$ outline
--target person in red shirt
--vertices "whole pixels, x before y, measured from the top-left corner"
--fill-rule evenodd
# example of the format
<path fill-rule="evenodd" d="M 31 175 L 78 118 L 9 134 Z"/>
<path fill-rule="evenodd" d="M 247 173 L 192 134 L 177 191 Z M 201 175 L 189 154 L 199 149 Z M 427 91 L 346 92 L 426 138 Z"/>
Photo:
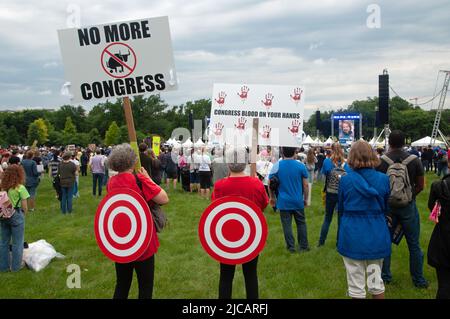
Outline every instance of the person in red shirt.
<path fill-rule="evenodd" d="M 230 172 L 230 176 L 216 182 L 212 196 L 212 201 L 227 196 L 239 196 L 244 197 L 254 202 L 263 212 L 269 202 L 269 200 L 263 184 L 257 177 L 251 177 L 246 175 L 244 171 L 248 162 L 248 155 L 247 150 L 243 147 L 237 147 L 226 150 L 226 159 Z M 242 265 L 245 281 L 247 299 L 258 299 L 258 289 L 257 266 L 258 256 L 252 260 Z M 220 263 L 220 269 L 219 292 L 219 299 L 231 299 L 232 293 L 232 285 L 236 266 Z"/>
<path fill-rule="evenodd" d="M 167 204 L 169 200 L 166 192 L 153 182 L 144 168 L 141 168 L 137 176 L 141 182 L 142 186 L 142 192 L 136 182 L 136 178 L 133 172 L 135 166 L 138 158 L 136 154 L 129 144 L 117 145 L 108 158 L 108 165 L 111 170 L 118 172 L 118 174 L 110 178 L 107 185 L 107 192 L 117 189 L 122 188 L 130 189 L 142 195 L 147 202 L 152 202 L 161 205 Z M 133 276 L 133 270 L 135 270 L 137 275 L 139 290 L 139 299 L 152 299 L 154 276 L 154 256 L 159 248 L 159 243 L 155 227 L 152 225 L 153 229 L 151 241 L 147 251 L 136 261 L 129 263 L 115 263 L 116 273 L 116 283 L 114 299 L 127 299 Z"/>

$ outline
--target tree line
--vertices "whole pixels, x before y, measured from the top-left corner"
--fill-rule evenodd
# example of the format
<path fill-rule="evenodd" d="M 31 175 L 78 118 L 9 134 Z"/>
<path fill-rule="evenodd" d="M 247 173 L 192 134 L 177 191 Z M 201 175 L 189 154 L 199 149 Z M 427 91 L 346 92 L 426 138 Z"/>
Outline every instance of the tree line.
<path fill-rule="evenodd" d="M 91 143 L 99 145 L 113 145 L 128 141 L 128 135 L 121 98 L 113 102 L 107 101 L 96 105 L 88 112 L 81 106 L 63 105 L 58 110 L 29 109 L 13 112 L 0 112 L 0 144 L 4 147 L 11 145 L 31 145 L 35 141 L 40 145 L 65 145 L 72 144 L 86 146 Z M 134 120 L 137 136 L 139 141 L 153 134 L 159 135 L 166 139 L 170 138 L 173 130 L 179 127 L 189 128 L 189 113 L 195 119 L 201 120 L 210 115 L 211 105 L 211 99 L 202 99 L 175 106 L 170 106 L 156 94 L 148 97 L 138 96 L 134 97 L 132 101 Z M 426 111 L 398 97 L 390 99 L 390 128 L 403 130 L 411 141 L 431 134 L 436 111 Z M 321 112 L 321 124 L 319 128 L 321 136 L 326 138 L 331 135 L 331 114 L 339 112 L 352 112 L 361 113 L 363 117 L 363 137 L 369 139 L 373 137 L 375 124 L 375 112 L 379 99 L 370 97 L 365 100 L 357 100 L 347 107 L 343 107 L 336 111 Z M 316 136 L 316 118 L 314 113 L 305 123 L 304 132 L 312 136 Z M 440 129 L 446 134 L 450 134 L 450 110 L 445 110 L 442 116 Z M 378 132 L 382 130 L 383 126 L 377 126 Z"/>

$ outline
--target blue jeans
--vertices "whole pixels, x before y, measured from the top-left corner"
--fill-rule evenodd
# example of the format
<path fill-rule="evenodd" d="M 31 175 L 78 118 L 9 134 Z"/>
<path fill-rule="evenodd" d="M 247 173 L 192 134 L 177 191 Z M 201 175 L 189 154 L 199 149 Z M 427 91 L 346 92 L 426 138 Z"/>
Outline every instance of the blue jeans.
<path fill-rule="evenodd" d="M 93 193 L 94 197 L 96 194 L 97 184 L 98 186 L 98 195 L 101 196 L 103 183 L 104 181 L 104 174 L 100 173 L 94 173 L 92 174 L 93 178 Z"/>
<path fill-rule="evenodd" d="M 5 219 L 0 221 L 1 236 L 0 247 L 0 271 L 3 272 L 11 270 L 14 271 L 19 271 L 21 268 L 23 255 L 24 237 L 24 214 L 20 208 L 10 219 Z M 10 258 L 10 243 L 12 240 L 12 253 Z"/>
<path fill-rule="evenodd" d="M 299 245 L 299 250 L 304 250 L 309 249 L 309 246 L 307 236 L 307 229 L 305 216 L 304 209 L 299 210 L 292 210 L 286 211 L 280 210 L 280 216 L 287 248 L 288 250 L 293 251 L 295 250 L 295 241 L 293 236 L 292 227 L 292 217 L 294 217 L 295 222 L 297 226 L 297 238 Z"/>
<path fill-rule="evenodd" d="M 402 226 L 408 247 L 410 256 L 409 261 L 411 277 L 415 285 L 420 285 L 426 283 L 426 281 L 423 275 L 423 258 L 424 256 L 419 244 L 420 234 L 420 219 L 418 210 L 414 199 L 407 207 L 401 208 L 391 208 L 391 211 L 394 216 Z M 382 277 L 384 281 L 390 282 L 392 279 L 392 275 L 390 269 L 391 255 L 383 260 Z"/>
<path fill-rule="evenodd" d="M 72 213 L 72 209 L 73 191 L 73 187 L 61 187 L 61 193 L 62 193 L 61 197 L 61 201 L 60 205 L 62 213 L 65 214 L 68 212 L 68 213 Z"/>
<path fill-rule="evenodd" d="M 437 174 L 439 177 L 444 176 L 448 175 L 447 174 L 448 167 L 447 163 L 444 163 L 438 162 L 438 170 Z"/>
<path fill-rule="evenodd" d="M 333 213 L 338 203 L 338 194 L 328 193 L 326 193 L 325 214 L 324 221 L 321 230 L 319 242 L 319 245 L 323 245 L 325 242 L 329 231 L 330 225 L 332 221 Z M 340 218 L 341 216 L 338 215 L 338 230 L 339 232 Z"/>
<path fill-rule="evenodd" d="M 73 187 L 73 197 L 77 196 L 78 194 L 78 184 L 76 180 Z"/>

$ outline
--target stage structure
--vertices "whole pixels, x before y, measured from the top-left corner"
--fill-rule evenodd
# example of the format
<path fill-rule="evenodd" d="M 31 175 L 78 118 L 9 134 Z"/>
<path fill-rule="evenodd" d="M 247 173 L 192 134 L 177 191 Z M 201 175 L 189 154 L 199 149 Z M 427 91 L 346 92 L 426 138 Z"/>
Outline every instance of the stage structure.
<path fill-rule="evenodd" d="M 335 122 L 339 123 L 338 124 L 338 137 L 340 144 L 345 145 L 349 145 L 354 141 L 362 137 L 362 121 L 363 117 L 361 113 L 332 113 L 331 118 L 331 136 L 335 137 Z M 356 125 L 359 125 L 359 130 L 357 135 L 355 129 Z"/>

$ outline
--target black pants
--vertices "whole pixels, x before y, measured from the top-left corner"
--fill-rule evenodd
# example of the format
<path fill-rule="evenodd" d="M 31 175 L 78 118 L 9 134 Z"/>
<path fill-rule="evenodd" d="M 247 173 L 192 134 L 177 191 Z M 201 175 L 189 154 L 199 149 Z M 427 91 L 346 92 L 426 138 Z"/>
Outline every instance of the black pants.
<path fill-rule="evenodd" d="M 87 165 L 82 165 L 80 167 L 82 177 L 83 176 L 87 176 Z"/>
<path fill-rule="evenodd" d="M 450 299 L 450 269 L 441 268 L 437 268 L 436 270 L 438 283 L 438 289 L 436 297 L 436 299 Z"/>
<path fill-rule="evenodd" d="M 103 184 L 104 176 L 104 174 L 96 173 L 94 173 L 92 174 L 93 178 L 93 193 L 94 197 L 96 194 L 97 184 L 98 186 L 98 195 L 101 196 Z"/>
<path fill-rule="evenodd" d="M 243 271 L 245 282 L 246 291 L 247 299 L 258 299 L 258 288 L 257 267 L 258 255 L 256 258 L 247 263 L 242 264 Z M 219 296 L 219 299 L 231 299 L 232 295 L 232 287 L 236 265 L 232 265 L 222 264 L 221 262 L 220 267 Z"/>
<path fill-rule="evenodd" d="M 138 299 L 152 299 L 153 286 L 154 282 L 154 254 L 152 257 L 143 261 L 136 261 L 131 263 L 121 264 L 117 263 L 115 264 L 116 272 L 116 278 L 117 280 L 113 299 L 127 299 L 131 285 L 133 277 L 133 270 L 135 270 L 137 275 L 139 294 Z"/>

